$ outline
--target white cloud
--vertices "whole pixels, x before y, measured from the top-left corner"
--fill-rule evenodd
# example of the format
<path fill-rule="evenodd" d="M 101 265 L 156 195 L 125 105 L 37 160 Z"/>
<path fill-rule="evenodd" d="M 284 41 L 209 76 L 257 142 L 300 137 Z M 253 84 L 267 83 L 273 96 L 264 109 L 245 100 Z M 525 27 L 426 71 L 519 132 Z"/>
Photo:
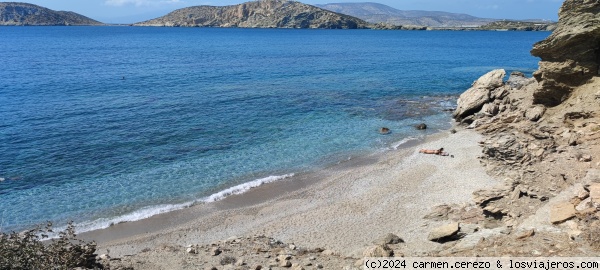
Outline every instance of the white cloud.
<path fill-rule="evenodd" d="M 139 7 L 140 6 L 156 6 L 168 4 L 176 4 L 184 2 L 180 0 L 106 0 L 104 4 L 111 6 L 117 6 L 134 5 Z"/>

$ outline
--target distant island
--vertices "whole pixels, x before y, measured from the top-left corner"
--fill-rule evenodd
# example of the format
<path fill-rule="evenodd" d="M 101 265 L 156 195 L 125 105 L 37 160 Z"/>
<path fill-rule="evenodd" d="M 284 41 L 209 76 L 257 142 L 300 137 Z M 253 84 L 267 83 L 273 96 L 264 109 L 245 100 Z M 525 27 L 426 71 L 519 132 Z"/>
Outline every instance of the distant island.
<path fill-rule="evenodd" d="M 27 3 L 11 2 L 0 2 L 0 25 L 4 25 L 21 26 L 25 25 L 62 26 L 89 25 L 104 25 L 102 23 L 87 17 L 70 11 L 56 11 L 43 7 Z"/>
<path fill-rule="evenodd" d="M 548 21 L 538 20 L 517 21 L 480 18 L 469 15 L 436 11 L 401 11 L 385 5 L 374 3 L 339 3 L 313 6 L 296 1 L 286 0 L 258 0 L 230 6 L 196 6 L 179 9 L 158 18 L 131 24 L 133 26 L 180 27 L 274 28 L 349 29 L 408 30 L 452 30 L 456 31 L 475 30 L 500 31 L 553 31 L 556 27 L 556 23 Z M 100 22 L 74 12 L 66 11 L 56 11 L 32 4 L 15 2 L 0 2 L 0 26 L 54 26 L 106 25 Z"/>
<path fill-rule="evenodd" d="M 543 20 L 528 20 L 522 21 L 481 18 L 465 14 L 436 11 L 408 10 L 399 10 L 383 4 L 367 2 L 365 3 L 336 3 L 320 5 L 315 5 L 321 8 L 335 12 L 345 14 L 356 17 L 376 25 L 375 28 L 384 29 L 423 30 L 495 30 L 518 31 L 551 31 L 556 28 L 556 23 L 551 21 Z"/>
<path fill-rule="evenodd" d="M 371 24 L 354 17 L 329 11 L 313 6 L 294 1 L 278 0 L 263 0 L 243 3 L 238 5 L 224 6 L 198 6 L 185 8 L 174 11 L 162 17 L 134 24 L 136 26 L 171 26 L 194 27 L 230 27 L 253 28 L 310 28 L 333 29 L 364 29 L 371 28 Z"/>
<path fill-rule="evenodd" d="M 410 26 L 445 27 L 478 27 L 496 21 L 495 19 L 478 18 L 470 15 L 436 11 L 406 10 L 399 10 L 383 4 L 366 2 L 368 3 L 336 3 L 315 5 L 321 8 L 335 12 L 357 17 L 371 23 L 382 23 L 399 26 L 401 25 Z"/>
<path fill-rule="evenodd" d="M 513 31 L 550 31 L 554 29 L 556 24 L 548 21 L 534 20 L 525 22 L 479 18 L 469 15 L 435 11 L 401 11 L 385 5 L 374 3 L 341 3 L 312 6 L 295 1 L 283 0 L 261 0 L 226 6 L 197 6 L 180 9 L 158 18 L 133 24 L 135 26 L 186 27 L 228 27 L 251 28 L 310 28 L 333 29 L 374 29 L 397 30 L 490 30 Z"/>

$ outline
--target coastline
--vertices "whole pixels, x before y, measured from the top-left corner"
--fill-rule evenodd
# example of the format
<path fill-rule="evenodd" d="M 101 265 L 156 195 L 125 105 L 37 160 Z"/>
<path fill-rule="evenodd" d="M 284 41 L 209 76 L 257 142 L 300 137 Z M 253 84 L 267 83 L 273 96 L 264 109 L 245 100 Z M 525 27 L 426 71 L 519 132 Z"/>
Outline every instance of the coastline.
<path fill-rule="evenodd" d="M 399 148 L 354 159 L 323 169 L 255 187 L 244 194 L 229 196 L 217 202 L 202 204 L 137 221 L 118 224 L 106 229 L 82 233 L 83 238 L 97 240 L 100 254 L 105 252 L 117 257 L 135 254 L 162 244 L 185 246 L 189 245 L 206 244 L 236 236 L 266 235 L 307 248 L 323 248 L 332 250 L 341 255 L 353 257 L 359 256 L 368 244 L 387 233 L 394 233 L 402 237 L 406 242 L 404 253 L 422 254 L 441 245 L 427 241 L 427 233 L 439 223 L 433 222 L 424 223 L 422 218 L 435 206 L 445 203 L 469 204 L 473 191 L 495 185 L 497 181 L 487 175 L 477 159 L 480 149 L 477 143 L 483 136 L 471 130 L 458 129 L 458 133 L 441 132 L 429 135 L 422 141 L 409 142 Z M 419 148 L 435 148 L 444 147 L 454 158 L 441 156 L 418 154 Z"/>

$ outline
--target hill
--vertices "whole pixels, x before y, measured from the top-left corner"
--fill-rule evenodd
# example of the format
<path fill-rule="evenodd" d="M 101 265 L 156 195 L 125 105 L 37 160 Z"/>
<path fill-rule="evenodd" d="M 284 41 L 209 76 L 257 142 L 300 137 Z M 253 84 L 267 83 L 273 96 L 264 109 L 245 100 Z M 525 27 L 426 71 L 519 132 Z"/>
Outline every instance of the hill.
<path fill-rule="evenodd" d="M 163 26 L 186 27 L 230 27 L 253 28 L 312 28 L 335 29 L 355 29 L 368 28 L 369 24 L 363 20 L 346 15 L 340 14 L 322 9 L 317 7 L 293 1 L 279 0 L 263 0 L 243 3 L 238 5 L 224 6 L 195 6 L 176 10 L 162 17 L 134 24 L 136 26 Z"/>
<path fill-rule="evenodd" d="M 42 26 L 59 25 L 102 25 L 102 23 L 76 13 L 68 11 L 56 11 L 32 4 L 15 2 L 2 2 L 0 5 L 0 25 L 38 25 Z"/>
<path fill-rule="evenodd" d="M 371 23 L 384 23 L 394 25 L 411 25 L 435 27 L 476 27 L 487 24 L 496 20 L 475 17 L 470 15 L 436 11 L 422 11 L 412 10 L 408 11 L 400 10 L 382 4 L 368 3 L 337 3 L 318 5 L 318 7 L 335 12 L 357 17 Z"/>

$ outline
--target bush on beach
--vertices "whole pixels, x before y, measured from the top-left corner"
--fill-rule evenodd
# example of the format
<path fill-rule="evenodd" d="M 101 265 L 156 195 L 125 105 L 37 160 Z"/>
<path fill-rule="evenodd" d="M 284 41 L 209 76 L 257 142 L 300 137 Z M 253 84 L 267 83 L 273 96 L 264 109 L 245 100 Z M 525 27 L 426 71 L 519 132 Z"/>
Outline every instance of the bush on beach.
<path fill-rule="evenodd" d="M 96 242 L 86 242 L 77 238 L 73 224 L 69 223 L 66 229 L 58 233 L 58 238 L 44 241 L 49 238 L 49 234 L 54 233 L 52 229 L 52 223 L 48 222 L 44 227 L 39 225 L 34 229 L 19 233 L 13 232 L 9 234 L 4 233 L 0 233 L 0 269 L 71 269 L 79 267 L 89 269 L 105 269 L 106 267 L 96 259 Z"/>

